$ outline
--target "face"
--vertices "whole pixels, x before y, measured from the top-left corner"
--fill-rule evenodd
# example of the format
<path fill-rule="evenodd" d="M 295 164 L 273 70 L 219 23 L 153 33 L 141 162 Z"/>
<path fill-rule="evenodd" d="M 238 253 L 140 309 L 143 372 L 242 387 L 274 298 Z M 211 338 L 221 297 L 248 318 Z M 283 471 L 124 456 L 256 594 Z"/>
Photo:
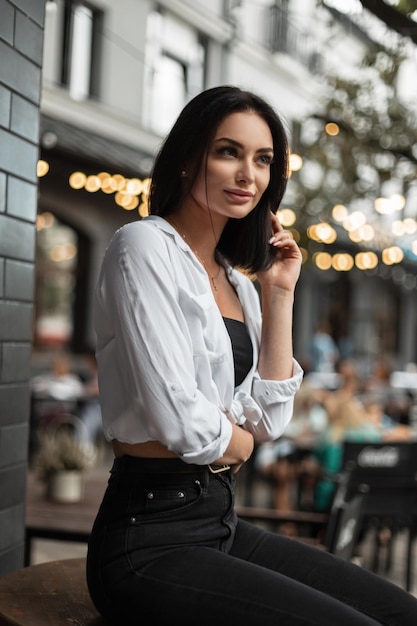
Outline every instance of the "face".
<path fill-rule="evenodd" d="M 202 208 L 209 208 L 212 213 L 227 218 L 242 218 L 254 209 L 269 184 L 271 163 L 273 158 L 273 140 L 268 124 L 255 112 L 240 112 L 228 115 L 219 125 L 207 153 L 207 168 L 203 162 L 191 192 L 192 199 Z"/>

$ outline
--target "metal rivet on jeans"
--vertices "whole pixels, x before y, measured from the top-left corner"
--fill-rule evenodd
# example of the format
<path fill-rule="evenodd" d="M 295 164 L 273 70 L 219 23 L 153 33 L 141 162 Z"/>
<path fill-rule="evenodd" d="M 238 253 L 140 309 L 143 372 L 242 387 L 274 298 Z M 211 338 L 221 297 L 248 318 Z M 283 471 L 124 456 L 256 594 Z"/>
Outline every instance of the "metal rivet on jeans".
<path fill-rule="evenodd" d="M 153 499 L 154 497 L 154 493 L 152 492 L 148 492 L 147 497 L 149 499 Z"/>

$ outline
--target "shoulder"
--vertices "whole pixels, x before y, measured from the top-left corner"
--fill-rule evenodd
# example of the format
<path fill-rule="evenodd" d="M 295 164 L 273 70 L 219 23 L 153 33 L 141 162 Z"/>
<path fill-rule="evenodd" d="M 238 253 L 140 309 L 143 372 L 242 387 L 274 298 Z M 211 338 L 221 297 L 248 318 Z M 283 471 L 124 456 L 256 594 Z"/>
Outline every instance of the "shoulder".
<path fill-rule="evenodd" d="M 171 239 L 168 232 L 164 230 L 164 224 L 165 220 L 156 216 L 151 216 L 125 225 L 118 229 L 113 236 L 106 253 L 106 257 L 112 257 L 138 259 L 144 261 L 148 258 L 153 258 L 154 260 L 159 256 L 165 256 Z"/>
<path fill-rule="evenodd" d="M 161 223 L 162 219 L 155 216 L 151 216 L 129 223 L 123 226 L 116 231 L 113 237 L 110 245 L 136 244 L 139 242 L 145 244 L 148 242 L 161 241 L 164 239 L 164 231 Z"/>

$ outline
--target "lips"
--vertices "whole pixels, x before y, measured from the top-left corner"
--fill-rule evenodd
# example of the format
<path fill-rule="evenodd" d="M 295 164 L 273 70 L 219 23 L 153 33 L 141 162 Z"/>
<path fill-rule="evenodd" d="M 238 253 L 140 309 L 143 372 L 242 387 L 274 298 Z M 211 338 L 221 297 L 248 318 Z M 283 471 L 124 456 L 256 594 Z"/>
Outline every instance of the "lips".
<path fill-rule="evenodd" d="M 224 191 L 227 196 L 235 203 L 240 204 L 244 204 L 251 200 L 255 196 L 252 192 L 236 189 L 225 189 Z"/>

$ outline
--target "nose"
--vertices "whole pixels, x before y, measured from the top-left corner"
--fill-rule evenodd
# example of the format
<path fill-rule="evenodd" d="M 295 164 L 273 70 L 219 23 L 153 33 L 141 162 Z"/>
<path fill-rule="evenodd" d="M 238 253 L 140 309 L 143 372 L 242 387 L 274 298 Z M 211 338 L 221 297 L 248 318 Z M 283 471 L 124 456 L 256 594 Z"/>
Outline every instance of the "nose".
<path fill-rule="evenodd" d="M 252 160 L 247 159 L 240 162 L 236 177 L 239 182 L 253 182 L 254 178 L 255 178 L 254 173 L 254 166 Z"/>

